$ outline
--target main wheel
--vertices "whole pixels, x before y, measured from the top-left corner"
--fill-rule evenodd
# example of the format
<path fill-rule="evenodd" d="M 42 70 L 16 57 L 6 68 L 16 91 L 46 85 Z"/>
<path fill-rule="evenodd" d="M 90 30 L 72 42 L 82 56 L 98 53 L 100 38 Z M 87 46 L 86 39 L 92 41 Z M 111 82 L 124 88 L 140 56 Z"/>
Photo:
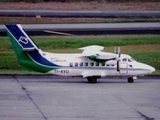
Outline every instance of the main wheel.
<path fill-rule="evenodd" d="M 128 83 L 133 83 L 134 81 L 135 80 L 131 77 L 128 78 Z"/>
<path fill-rule="evenodd" d="M 97 77 L 89 77 L 87 78 L 89 83 L 96 83 L 97 81 Z"/>

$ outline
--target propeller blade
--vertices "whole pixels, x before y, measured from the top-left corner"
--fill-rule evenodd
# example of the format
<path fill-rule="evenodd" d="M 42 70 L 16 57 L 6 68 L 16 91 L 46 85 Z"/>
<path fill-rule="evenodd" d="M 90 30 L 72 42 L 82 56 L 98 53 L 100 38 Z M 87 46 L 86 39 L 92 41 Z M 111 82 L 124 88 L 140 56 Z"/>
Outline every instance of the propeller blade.
<path fill-rule="evenodd" d="M 117 58 L 120 58 L 121 54 L 120 53 L 120 47 L 115 47 L 114 52 L 116 55 L 117 53 Z"/>
<path fill-rule="evenodd" d="M 119 73 L 120 69 L 120 62 L 119 64 L 120 61 L 118 59 L 117 64 L 117 70 Z"/>
<path fill-rule="evenodd" d="M 117 70 L 119 73 L 120 69 L 120 59 L 119 59 L 121 55 L 120 51 L 120 47 L 115 47 L 114 51 L 117 56 L 116 60 L 117 58 Z"/>
<path fill-rule="evenodd" d="M 55 34 L 61 35 L 72 36 L 74 35 L 72 34 L 60 32 L 51 31 L 47 30 L 44 30 L 44 32 Z"/>
<path fill-rule="evenodd" d="M 114 53 L 117 54 L 117 47 L 114 48 Z"/>
<path fill-rule="evenodd" d="M 120 47 L 115 47 L 114 49 L 114 53 L 117 54 L 121 53 L 120 52 Z"/>
<path fill-rule="evenodd" d="M 118 48 L 118 55 L 119 53 L 118 57 L 120 58 L 121 54 L 121 51 L 119 46 Z"/>

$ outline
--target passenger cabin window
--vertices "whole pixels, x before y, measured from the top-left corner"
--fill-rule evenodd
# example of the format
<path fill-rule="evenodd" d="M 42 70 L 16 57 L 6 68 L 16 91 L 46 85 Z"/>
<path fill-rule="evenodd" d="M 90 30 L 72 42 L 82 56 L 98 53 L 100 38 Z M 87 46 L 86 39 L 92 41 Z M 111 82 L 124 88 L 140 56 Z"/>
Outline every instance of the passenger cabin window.
<path fill-rule="evenodd" d="M 88 64 L 89 63 L 85 62 L 85 66 L 88 66 Z"/>
<path fill-rule="evenodd" d="M 83 62 L 80 62 L 80 66 L 83 66 Z"/>
<path fill-rule="evenodd" d="M 75 66 L 76 67 L 78 67 L 78 63 L 76 61 Z"/>
<path fill-rule="evenodd" d="M 103 66 L 105 66 L 105 63 L 100 64 Z"/>
<path fill-rule="evenodd" d="M 114 66 L 114 64 L 111 64 L 111 66 Z"/>
<path fill-rule="evenodd" d="M 91 61 L 90 66 L 94 66 L 94 63 L 92 62 Z"/>
<path fill-rule="evenodd" d="M 96 62 L 96 66 L 99 66 L 99 64 L 100 63 Z"/>
<path fill-rule="evenodd" d="M 70 67 L 73 67 L 73 63 L 70 63 Z"/>

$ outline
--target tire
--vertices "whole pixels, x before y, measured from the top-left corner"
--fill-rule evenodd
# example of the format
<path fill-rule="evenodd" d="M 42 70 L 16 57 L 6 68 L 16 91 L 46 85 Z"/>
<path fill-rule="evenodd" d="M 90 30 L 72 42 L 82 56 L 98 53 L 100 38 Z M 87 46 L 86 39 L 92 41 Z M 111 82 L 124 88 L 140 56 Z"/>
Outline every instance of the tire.
<path fill-rule="evenodd" d="M 89 77 L 87 78 L 89 83 L 96 83 L 97 81 L 97 77 Z"/>
<path fill-rule="evenodd" d="M 128 78 L 128 83 L 133 83 L 134 81 L 135 80 L 131 77 Z"/>

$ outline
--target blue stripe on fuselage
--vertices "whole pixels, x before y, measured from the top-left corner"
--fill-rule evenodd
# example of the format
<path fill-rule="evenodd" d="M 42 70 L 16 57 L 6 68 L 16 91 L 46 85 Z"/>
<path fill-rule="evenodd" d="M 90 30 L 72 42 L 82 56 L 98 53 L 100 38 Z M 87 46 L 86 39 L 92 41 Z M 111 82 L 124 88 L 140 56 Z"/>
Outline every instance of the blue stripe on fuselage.
<path fill-rule="evenodd" d="M 41 55 L 38 51 L 33 51 L 35 52 L 30 52 L 28 53 L 33 60 L 42 65 L 48 66 L 51 67 L 60 67 L 60 66 L 53 63 L 52 63 L 43 57 Z"/>

